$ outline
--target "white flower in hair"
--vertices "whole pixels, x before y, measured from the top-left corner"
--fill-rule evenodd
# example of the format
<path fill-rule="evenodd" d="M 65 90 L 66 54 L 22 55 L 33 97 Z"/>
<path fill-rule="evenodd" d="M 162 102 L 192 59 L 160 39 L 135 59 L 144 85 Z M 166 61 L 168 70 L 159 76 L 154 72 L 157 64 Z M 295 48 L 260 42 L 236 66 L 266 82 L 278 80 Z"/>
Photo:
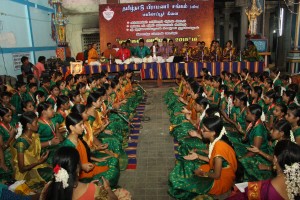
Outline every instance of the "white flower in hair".
<path fill-rule="evenodd" d="M 204 91 L 202 94 L 202 98 L 203 97 L 207 98 L 207 96 Z"/>
<path fill-rule="evenodd" d="M 40 103 L 39 99 L 39 95 L 36 95 L 36 101 L 38 105 Z"/>
<path fill-rule="evenodd" d="M 202 121 L 205 116 L 206 112 L 206 111 L 209 107 L 209 105 L 208 103 L 205 109 L 201 115 L 200 116 L 200 123 Z"/>
<path fill-rule="evenodd" d="M 293 78 L 289 77 L 289 84 L 292 84 L 292 79 Z"/>
<path fill-rule="evenodd" d="M 221 90 L 221 99 L 224 98 L 224 90 Z"/>
<path fill-rule="evenodd" d="M 63 186 L 64 189 L 68 187 L 69 186 L 68 182 L 69 176 L 68 172 L 63 168 L 58 165 L 56 165 L 54 169 L 53 168 L 55 178 L 55 182 L 62 182 Z"/>
<path fill-rule="evenodd" d="M 208 75 L 211 76 L 212 76 L 210 72 L 211 71 L 208 71 Z"/>
<path fill-rule="evenodd" d="M 294 99 L 294 103 L 298 106 L 300 106 L 299 102 L 298 101 L 296 96 Z"/>
<path fill-rule="evenodd" d="M 285 183 L 287 187 L 286 191 L 287 189 L 289 199 L 295 199 L 294 197 L 299 195 L 300 193 L 300 163 L 293 163 L 291 166 L 285 165 L 285 171 L 284 169 L 285 179 Z"/>
<path fill-rule="evenodd" d="M 228 115 L 230 114 L 233 107 L 233 101 L 232 96 L 229 96 L 228 101 L 227 107 L 227 111 Z"/>
<path fill-rule="evenodd" d="M 55 102 L 54 107 L 54 111 L 57 112 L 57 104 Z"/>
<path fill-rule="evenodd" d="M 219 112 L 217 112 L 213 115 L 219 117 L 220 117 L 220 116 Z"/>
<path fill-rule="evenodd" d="M 69 101 L 71 107 L 75 106 L 73 105 L 75 104 L 71 101 Z"/>
<path fill-rule="evenodd" d="M 248 101 L 247 102 L 247 107 L 251 106 L 250 105 Z"/>
<path fill-rule="evenodd" d="M 21 123 L 19 122 L 18 121 L 17 128 L 17 133 L 15 137 L 15 139 L 19 138 L 22 134 L 23 130 L 23 127 Z"/>
<path fill-rule="evenodd" d="M 294 134 L 292 130 L 290 130 L 290 138 L 291 142 L 294 142 L 295 144 L 295 139 Z"/>
<path fill-rule="evenodd" d="M 277 79 L 278 79 L 280 75 L 280 70 L 276 77 L 273 81 L 273 83 L 275 83 Z"/>
<path fill-rule="evenodd" d="M 224 126 L 223 127 L 219 136 L 211 143 L 210 142 L 209 148 L 209 152 L 208 157 L 210 160 L 212 152 L 214 147 L 217 141 L 218 143 L 219 139 L 220 141 L 222 137 L 227 134 L 227 132 Z"/>
<path fill-rule="evenodd" d="M 261 121 L 264 122 L 265 122 L 266 118 L 265 114 L 266 113 L 262 112 L 261 117 Z"/>
<path fill-rule="evenodd" d="M 281 87 L 281 93 L 280 91 L 281 95 L 282 96 L 283 96 L 283 92 L 287 90 L 286 89 L 285 87 Z"/>
<path fill-rule="evenodd" d="M 37 112 L 35 112 L 36 116 L 39 117 L 39 113 Z"/>

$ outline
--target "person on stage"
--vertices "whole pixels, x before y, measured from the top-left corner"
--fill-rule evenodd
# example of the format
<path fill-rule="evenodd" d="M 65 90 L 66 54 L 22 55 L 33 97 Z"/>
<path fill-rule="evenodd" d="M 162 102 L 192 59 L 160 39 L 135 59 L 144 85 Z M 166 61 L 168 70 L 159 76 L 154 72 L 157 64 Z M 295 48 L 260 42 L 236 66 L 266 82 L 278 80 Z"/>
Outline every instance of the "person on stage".
<path fill-rule="evenodd" d="M 124 42 L 122 42 L 121 47 L 117 52 L 116 57 L 117 59 L 116 58 L 116 63 L 118 62 L 117 60 L 121 60 L 123 62 L 131 57 L 131 53 L 129 49 L 127 48 L 126 47 L 126 43 Z"/>
<path fill-rule="evenodd" d="M 146 62 L 150 59 L 148 59 L 150 56 L 150 49 L 146 46 L 144 44 L 144 39 L 140 39 L 139 42 L 139 47 L 138 45 L 135 49 L 135 54 L 134 54 L 136 58 L 140 58 L 140 59 L 135 59 L 136 64 L 137 62 L 141 62 L 141 60 L 142 58 L 142 62 Z"/>
<path fill-rule="evenodd" d="M 253 42 L 254 41 L 249 40 L 247 43 L 247 48 L 244 50 L 243 55 L 243 60 L 246 61 L 250 62 L 254 62 L 259 60 L 259 56 L 258 51 L 256 47 Z"/>
<path fill-rule="evenodd" d="M 89 51 L 88 56 L 88 64 L 91 65 L 99 65 L 100 63 L 98 62 L 99 58 L 99 55 L 97 51 L 97 45 L 98 44 L 94 43 L 93 42 L 92 47 Z"/>
<path fill-rule="evenodd" d="M 115 59 L 115 58 L 117 54 L 116 50 L 112 48 L 112 44 L 110 42 L 108 43 L 107 44 L 107 48 L 104 52 L 103 55 L 106 59 L 110 60 Z"/>
<path fill-rule="evenodd" d="M 150 48 L 150 53 L 153 58 L 155 52 L 156 54 L 156 56 L 158 52 L 160 48 L 160 46 L 158 45 L 158 41 L 156 40 L 154 40 L 152 46 Z M 155 51 L 154 49 L 155 46 Z"/>
<path fill-rule="evenodd" d="M 169 45 L 172 49 L 172 52 L 175 57 L 178 53 L 178 48 L 174 43 L 172 39 L 169 40 Z"/>
<path fill-rule="evenodd" d="M 168 58 L 172 59 L 173 58 L 169 58 L 172 56 L 174 58 L 172 55 L 173 55 L 173 51 L 171 46 L 168 45 L 167 40 L 165 37 L 162 41 L 162 45 L 159 49 L 157 55 L 162 58 L 162 60 L 168 61 Z"/>
<path fill-rule="evenodd" d="M 184 57 L 184 59 L 186 62 L 190 62 L 192 59 L 192 49 L 189 45 L 189 42 L 187 41 L 186 40 L 183 44 L 183 46 L 181 50 L 180 51 L 180 55 Z"/>
<path fill-rule="evenodd" d="M 128 39 L 126 42 L 126 48 L 130 50 L 131 57 L 132 56 L 135 54 L 135 47 L 133 46 L 132 45 L 130 40 Z"/>
<path fill-rule="evenodd" d="M 226 44 L 226 46 L 223 50 L 223 61 L 232 61 L 236 60 L 236 50 L 233 46 L 232 48 L 232 41 L 230 40 L 228 40 Z"/>
<path fill-rule="evenodd" d="M 219 47 L 219 42 L 217 40 L 213 40 L 211 44 L 210 51 L 210 61 L 213 62 L 217 62 L 221 60 L 222 52 L 222 50 L 220 46 Z"/>
<path fill-rule="evenodd" d="M 209 50 L 206 46 L 205 48 L 205 42 L 203 41 L 199 42 L 198 40 L 197 45 L 194 49 L 193 48 L 192 55 L 194 59 L 194 61 L 201 62 L 208 61 L 209 57 Z"/>

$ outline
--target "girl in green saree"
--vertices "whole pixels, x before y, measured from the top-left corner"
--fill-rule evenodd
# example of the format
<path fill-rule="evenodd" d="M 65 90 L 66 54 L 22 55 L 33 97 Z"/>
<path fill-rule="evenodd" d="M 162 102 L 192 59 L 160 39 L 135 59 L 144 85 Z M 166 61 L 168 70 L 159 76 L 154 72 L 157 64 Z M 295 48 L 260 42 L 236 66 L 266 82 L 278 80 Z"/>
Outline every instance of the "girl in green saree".
<path fill-rule="evenodd" d="M 232 114 L 232 119 L 225 114 L 227 113 L 222 113 L 226 121 L 230 123 L 236 127 L 236 128 L 240 127 L 243 129 L 241 130 L 246 130 L 246 120 L 247 106 L 247 102 L 248 100 L 246 94 L 242 92 L 240 92 L 235 95 L 234 104 L 234 108 L 231 110 Z M 229 136 L 227 137 L 235 137 L 237 136 L 233 133 L 231 133 L 227 135 Z M 231 135 L 232 134 L 234 135 Z"/>
<path fill-rule="evenodd" d="M 258 86 L 255 86 L 251 92 L 252 102 L 251 104 L 257 104 L 261 106 L 264 112 L 265 107 L 264 100 L 262 98 L 262 94 L 263 90 L 262 87 Z"/>
<path fill-rule="evenodd" d="M 249 151 L 254 153 L 263 157 L 270 162 L 270 164 L 274 163 L 273 162 L 273 157 L 274 159 L 273 152 L 275 147 L 278 142 L 282 140 L 291 140 L 291 126 L 287 120 L 283 119 L 275 123 L 274 126 L 271 131 L 271 137 L 272 141 L 270 143 L 271 154 L 268 154 L 259 149 L 255 146 L 249 147 L 247 148 Z M 261 170 L 265 170 L 272 171 L 272 165 L 268 165 L 263 164 L 259 163 L 257 167 Z"/>
<path fill-rule="evenodd" d="M 54 121 L 56 122 L 58 126 L 58 130 L 61 135 L 65 138 L 66 138 L 67 132 L 65 124 L 65 119 L 68 114 L 69 114 L 70 110 L 70 100 L 67 96 L 63 95 L 59 95 L 57 98 L 57 110 L 54 117 Z"/>
<path fill-rule="evenodd" d="M 218 76 L 214 76 L 212 80 L 212 87 L 211 92 L 207 97 L 207 98 L 209 101 L 210 105 L 212 105 L 214 107 L 218 107 L 220 101 L 220 97 L 221 95 L 219 91 L 219 88 L 222 83 L 222 79 Z"/>
<path fill-rule="evenodd" d="M 261 164 L 269 165 L 268 161 L 262 157 L 252 152 L 247 151 L 247 147 L 254 146 L 260 150 L 265 153 L 270 154 L 270 149 L 268 143 L 268 134 L 267 130 L 260 119 L 262 114 L 262 109 L 260 105 L 256 104 L 253 104 L 248 107 L 247 112 L 246 118 L 250 123 L 245 132 L 239 125 L 238 130 L 243 136 L 242 140 L 232 140 L 231 136 L 229 138 L 233 144 L 235 150 L 240 162 L 244 169 L 244 181 L 251 181 L 264 180 L 272 177 L 272 173 L 268 171 L 263 171 L 258 168 L 258 163 L 263 163 Z"/>
<path fill-rule="evenodd" d="M 290 124 L 291 124 L 293 133 L 294 135 L 295 141 L 299 146 L 300 144 L 300 107 L 296 106 L 292 106 L 290 107 L 289 108 L 287 112 L 286 119 Z"/>
<path fill-rule="evenodd" d="M 47 98 L 46 101 L 50 103 L 52 106 L 52 107 L 56 113 L 57 108 L 57 104 L 56 106 L 57 101 L 57 97 L 58 97 L 60 92 L 59 87 L 55 84 L 56 85 L 52 85 L 50 89 L 50 94 Z"/>
<path fill-rule="evenodd" d="M 0 107 L 0 120 L 1 118 L 0 127 L 0 181 L 3 180 L 7 181 L 12 180 L 13 170 L 11 161 L 12 157 L 10 149 L 10 147 L 13 143 L 15 140 L 15 138 L 17 131 L 14 127 L 9 124 L 12 120 L 12 113 L 10 109 Z"/>
<path fill-rule="evenodd" d="M 36 133 L 38 129 L 38 119 L 34 112 L 24 112 L 20 119 L 20 123 L 22 127 L 22 134 L 15 142 L 12 148 L 13 161 L 14 165 L 14 178 L 17 180 L 25 180 L 27 185 L 33 189 L 42 189 L 45 183 L 51 180 L 52 176 L 52 169 L 49 165 L 45 163 L 47 159 L 49 152 L 45 152 L 42 156 L 40 156 L 41 150 L 41 145 L 39 137 Z"/>
<path fill-rule="evenodd" d="M 286 90 L 288 91 L 284 91 L 282 97 L 283 102 L 287 105 L 286 106 L 290 107 L 291 106 L 298 106 L 295 102 L 296 92 L 292 90 Z"/>
<path fill-rule="evenodd" d="M 275 108 L 276 102 L 276 94 L 274 90 L 269 90 L 271 91 L 267 91 L 264 96 L 264 100 L 266 107 L 265 111 L 266 117 L 265 125 L 268 130 L 271 130 L 275 121 L 273 114 Z"/>
<path fill-rule="evenodd" d="M 47 161 L 47 163 L 51 164 L 52 160 L 52 158 L 55 152 L 60 146 L 60 144 L 63 140 L 63 138 L 59 131 L 59 127 L 54 117 L 54 111 L 51 104 L 47 102 L 43 102 L 38 105 L 37 111 L 39 115 L 40 116 L 38 121 L 39 125 L 38 132 L 40 139 L 42 149 L 42 153 L 49 151 L 49 155 Z"/>

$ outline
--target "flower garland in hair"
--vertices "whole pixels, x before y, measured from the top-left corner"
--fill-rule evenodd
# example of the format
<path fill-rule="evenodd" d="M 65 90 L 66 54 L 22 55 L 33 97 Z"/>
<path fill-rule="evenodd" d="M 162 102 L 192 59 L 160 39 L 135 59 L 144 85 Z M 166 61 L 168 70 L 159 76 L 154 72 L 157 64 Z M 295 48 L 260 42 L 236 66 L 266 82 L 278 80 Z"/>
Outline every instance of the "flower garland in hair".
<path fill-rule="evenodd" d="M 209 144 L 209 152 L 208 157 L 210 160 L 212 152 L 217 141 L 218 143 L 219 139 L 220 141 L 222 137 L 227 134 L 225 127 L 223 125 L 223 127 L 220 134 L 213 142 Z M 215 116 L 217 116 L 216 114 L 218 113 L 216 113 Z"/>
<path fill-rule="evenodd" d="M 285 165 L 285 169 L 283 173 L 285 174 L 285 183 L 287 187 L 287 191 L 289 199 L 295 199 L 294 197 L 299 195 L 300 193 L 300 163 L 293 163 L 291 166 Z"/>
<path fill-rule="evenodd" d="M 224 98 L 224 90 L 222 90 L 220 91 L 221 97 L 221 99 Z"/>
<path fill-rule="evenodd" d="M 249 75 L 249 74 L 248 72 L 244 80 L 247 80 Z"/>
<path fill-rule="evenodd" d="M 298 102 L 297 97 L 294 98 L 294 103 L 298 106 L 300 106 L 300 104 Z"/>
<path fill-rule="evenodd" d="M 36 100 L 38 105 L 40 103 L 39 99 L 39 95 L 36 95 Z"/>
<path fill-rule="evenodd" d="M 265 122 L 266 118 L 265 113 L 264 114 L 263 110 L 260 118 L 262 122 Z"/>
<path fill-rule="evenodd" d="M 200 123 L 202 121 L 205 116 L 206 112 L 206 111 L 209 107 L 209 105 L 208 103 L 205 109 L 201 115 L 200 116 Z"/>
<path fill-rule="evenodd" d="M 211 71 L 208 71 L 208 75 L 211 76 L 212 76 L 210 72 Z"/>
<path fill-rule="evenodd" d="M 18 121 L 17 128 L 17 133 L 15 137 L 15 139 L 19 138 L 22 134 L 23 130 L 23 127 L 21 123 L 19 122 Z"/>
<path fill-rule="evenodd" d="M 290 130 L 290 138 L 291 142 L 297 143 L 295 141 L 295 139 L 294 134 L 292 130 Z"/>
<path fill-rule="evenodd" d="M 273 81 L 273 85 L 279 77 L 280 75 L 280 70 L 277 75 Z"/>
<path fill-rule="evenodd" d="M 57 164 L 54 169 L 53 168 L 55 178 L 55 182 L 61 182 L 63 186 L 63 189 L 67 188 L 69 186 L 68 182 L 69 176 L 68 172 L 63 168 L 61 167 Z"/>
<path fill-rule="evenodd" d="M 280 95 L 283 96 L 283 92 L 287 90 L 286 89 L 285 87 L 281 87 Z"/>
<path fill-rule="evenodd" d="M 71 101 L 69 101 L 71 107 L 75 106 L 73 105 L 75 104 Z"/>
<path fill-rule="evenodd" d="M 229 96 L 228 101 L 227 108 L 227 112 L 229 116 L 233 107 L 233 96 Z"/>

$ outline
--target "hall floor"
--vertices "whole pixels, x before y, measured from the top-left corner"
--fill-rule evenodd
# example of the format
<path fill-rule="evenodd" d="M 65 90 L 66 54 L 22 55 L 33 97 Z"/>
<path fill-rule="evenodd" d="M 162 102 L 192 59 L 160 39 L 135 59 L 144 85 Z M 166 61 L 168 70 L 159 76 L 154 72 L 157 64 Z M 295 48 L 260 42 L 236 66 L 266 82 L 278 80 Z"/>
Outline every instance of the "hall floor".
<path fill-rule="evenodd" d="M 162 87 L 158 88 L 156 87 L 156 83 L 147 82 L 142 84 L 148 94 L 147 101 L 145 109 L 144 116 L 150 117 L 150 121 L 142 122 L 142 128 L 140 132 L 137 150 L 137 170 L 130 170 L 122 171 L 120 176 L 119 185 L 130 191 L 134 200 L 166 200 L 173 199 L 167 194 L 168 186 L 168 177 L 169 173 L 173 168 L 175 164 L 174 145 L 173 139 L 169 134 L 169 116 L 167 113 L 167 108 L 163 100 L 164 93 L 171 87 L 176 85 L 172 83 L 164 83 Z"/>

